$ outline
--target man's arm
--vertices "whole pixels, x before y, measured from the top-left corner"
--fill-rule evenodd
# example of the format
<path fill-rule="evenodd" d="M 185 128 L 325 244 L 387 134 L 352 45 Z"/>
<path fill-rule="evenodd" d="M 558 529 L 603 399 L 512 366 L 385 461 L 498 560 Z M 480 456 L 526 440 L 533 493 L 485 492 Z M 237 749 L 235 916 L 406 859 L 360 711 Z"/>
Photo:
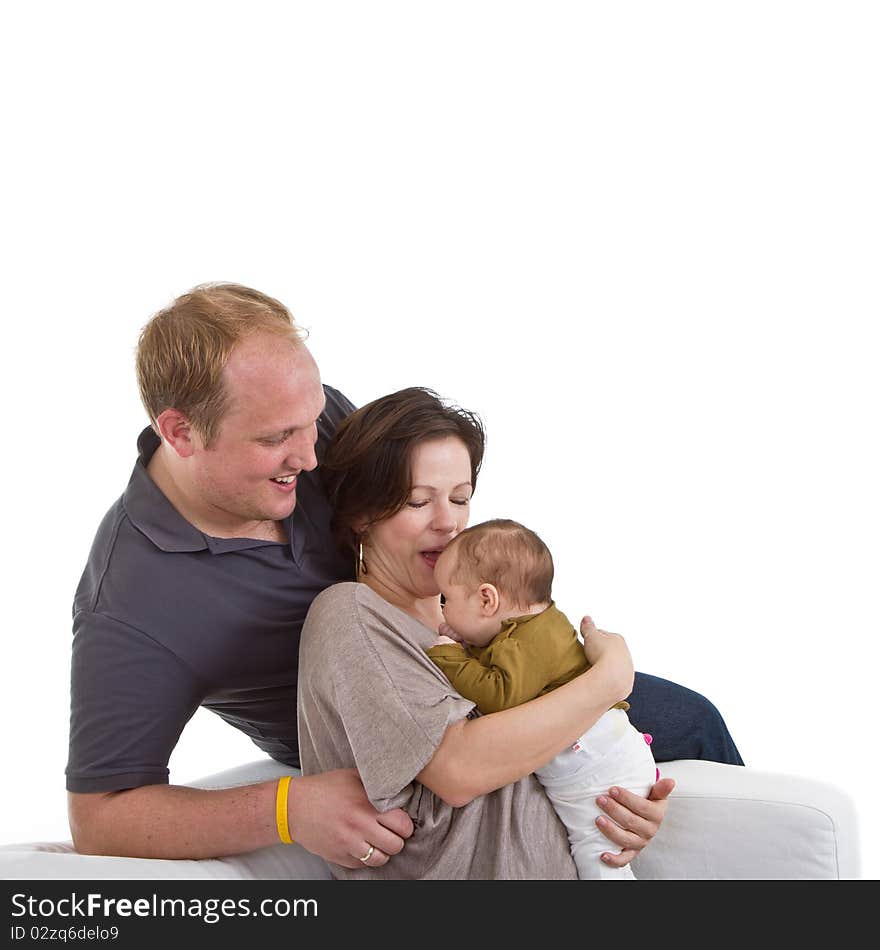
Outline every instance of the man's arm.
<path fill-rule="evenodd" d="M 77 615 L 72 664 L 70 758 L 68 764 L 69 817 L 75 847 L 83 853 L 153 858 L 210 858 L 245 852 L 280 842 L 274 820 L 277 781 L 224 790 L 202 790 L 166 784 L 167 762 L 183 728 L 200 701 L 202 686 L 189 668 L 152 639 L 132 627 L 102 615 L 82 611 Z M 413 827 L 406 813 L 398 810 L 380 816 L 367 799 L 357 773 L 351 770 L 292 779 L 288 794 L 289 825 L 293 839 L 326 860 L 353 867 L 371 844 L 384 853 L 371 859 L 371 867 L 384 863 L 384 855 L 398 853 Z M 120 777 L 134 787 L 122 790 L 91 791 L 111 784 Z"/>
<path fill-rule="evenodd" d="M 203 790 L 181 786 L 155 785 L 108 793 L 68 794 L 70 824 L 75 848 L 79 853 L 151 858 L 200 859 L 242 853 L 279 843 L 275 814 L 277 781 L 229 789 Z M 347 769 L 291 779 L 288 797 L 288 825 L 293 840 L 324 859 L 353 869 L 360 865 L 357 859 L 372 844 L 376 850 L 369 863 L 373 867 L 386 863 L 388 855 L 399 853 L 413 829 L 411 819 L 400 808 L 379 814 L 368 801 L 355 769 Z"/>

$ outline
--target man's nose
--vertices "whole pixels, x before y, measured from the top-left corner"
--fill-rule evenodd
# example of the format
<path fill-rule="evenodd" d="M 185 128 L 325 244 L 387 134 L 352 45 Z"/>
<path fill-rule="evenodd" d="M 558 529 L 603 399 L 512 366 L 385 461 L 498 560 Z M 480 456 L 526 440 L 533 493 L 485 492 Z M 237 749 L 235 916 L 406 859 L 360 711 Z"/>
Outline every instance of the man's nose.
<path fill-rule="evenodd" d="M 309 430 L 305 430 L 296 441 L 292 443 L 286 462 L 292 468 L 308 471 L 314 470 L 317 466 L 315 447 L 317 440 L 317 427 L 313 425 Z"/>

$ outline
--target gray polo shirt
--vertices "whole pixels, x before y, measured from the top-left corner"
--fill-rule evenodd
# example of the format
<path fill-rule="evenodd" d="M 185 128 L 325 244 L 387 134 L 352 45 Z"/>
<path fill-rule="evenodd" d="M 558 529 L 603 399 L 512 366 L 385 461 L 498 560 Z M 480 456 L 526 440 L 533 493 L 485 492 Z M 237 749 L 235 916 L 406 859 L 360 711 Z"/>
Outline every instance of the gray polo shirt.
<path fill-rule="evenodd" d="M 99 528 L 74 600 L 70 740 L 66 789 L 81 793 L 110 791 L 169 782 L 168 759 L 184 727 L 200 704 L 249 736 L 258 747 L 283 763 L 298 767 L 296 700 L 299 638 L 304 620 L 314 596 L 330 585 L 353 576 L 353 561 L 339 552 L 330 535 L 330 511 L 317 471 L 301 474 L 297 484 L 297 504 L 287 523 L 289 543 L 208 537 L 180 516 L 150 478 L 145 468 L 160 441 L 149 427 L 138 439 L 139 456 L 126 491 L 107 513 Z M 342 394 L 326 385 L 327 406 L 318 424 L 318 460 L 338 423 L 355 407 Z"/>

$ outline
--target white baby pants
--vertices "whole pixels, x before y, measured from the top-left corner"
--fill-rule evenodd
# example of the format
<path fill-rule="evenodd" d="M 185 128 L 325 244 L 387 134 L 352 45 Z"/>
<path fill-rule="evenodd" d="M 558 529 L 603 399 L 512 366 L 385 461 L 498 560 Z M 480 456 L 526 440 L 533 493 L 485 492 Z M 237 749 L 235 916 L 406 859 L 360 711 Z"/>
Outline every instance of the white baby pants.
<path fill-rule="evenodd" d="M 604 836 L 595 824 L 595 819 L 604 813 L 595 802 L 598 796 L 607 794 L 612 785 L 624 787 L 646 797 L 657 776 L 655 763 L 645 736 L 632 726 L 625 711 L 613 708 L 607 712 L 569 748 L 562 752 L 535 773 L 567 830 L 572 854 L 580 879 L 635 879 L 630 867 L 618 868 L 606 865 L 600 858 L 601 853 L 614 849 L 614 845 Z"/>

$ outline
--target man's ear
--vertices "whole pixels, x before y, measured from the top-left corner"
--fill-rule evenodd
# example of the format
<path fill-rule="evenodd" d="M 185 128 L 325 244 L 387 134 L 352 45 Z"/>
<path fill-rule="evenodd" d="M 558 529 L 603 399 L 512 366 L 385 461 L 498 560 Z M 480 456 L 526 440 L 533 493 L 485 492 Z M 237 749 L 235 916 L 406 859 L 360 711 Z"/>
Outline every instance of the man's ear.
<path fill-rule="evenodd" d="M 188 418 L 177 409 L 166 409 L 155 419 L 155 425 L 161 437 L 180 458 L 189 458 L 194 454 L 198 438 Z"/>
<path fill-rule="evenodd" d="M 484 583 L 479 586 L 478 593 L 480 600 L 480 607 L 482 614 L 486 617 L 490 617 L 494 615 L 500 607 L 500 595 L 497 589 L 494 585 L 488 583 Z"/>

